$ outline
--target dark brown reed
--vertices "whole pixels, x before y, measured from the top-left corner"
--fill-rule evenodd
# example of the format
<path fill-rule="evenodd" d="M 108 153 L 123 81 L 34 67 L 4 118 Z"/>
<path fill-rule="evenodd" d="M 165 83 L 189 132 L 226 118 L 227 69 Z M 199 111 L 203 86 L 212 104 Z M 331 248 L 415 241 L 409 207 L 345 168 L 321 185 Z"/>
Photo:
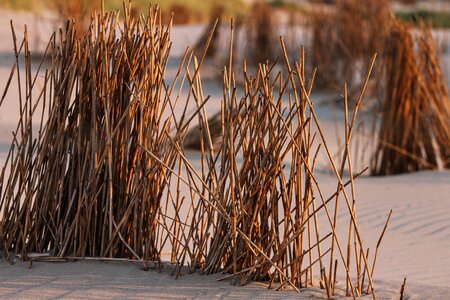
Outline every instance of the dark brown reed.
<path fill-rule="evenodd" d="M 447 87 L 442 73 L 437 53 L 434 47 L 434 41 L 428 29 L 424 27 L 415 35 L 411 26 L 397 21 L 388 40 L 384 61 L 386 76 L 385 99 L 382 107 L 377 149 L 373 156 L 372 169 L 372 174 L 377 175 L 394 174 L 429 169 L 436 169 L 441 161 L 448 168 L 448 153 L 450 137 L 450 104 Z"/>
<path fill-rule="evenodd" d="M 405 298 L 406 282 L 407 278 L 405 276 L 403 283 L 401 287 L 400 294 L 400 300 L 404 300 Z"/>
<path fill-rule="evenodd" d="M 88 35 L 78 39 L 72 22 L 51 39 L 49 48 L 53 65 L 45 72 L 42 91 L 35 86 L 39 72 L 33 77 L 27 35 L 18 43 L 12 27 L 17 60 L 10 76 L 17 75 L 21 114 L 8 157 L 0 178 L 0 249 L 21 254 L 24 260 L 30 252 L 50 252 L 50 259 L 71 259 L 82 257 L 137 260 L 148 266 L 148 261 L 159 262 L 167 250 L 177 277 L 183 265 L 209 273 L 223 272 L 235 282 L 266 281 L 269 287 L 297 289 L 321 284 L 330 299 L 335 293 L 338 267 L 345 272 L 349 295 L 355 297 L 366 292 L 376 296 L 372 277 L 376 254 L 372 265 L 357 224 L 354 181 L 363 172 L 353 173 L 350 148 L 356 116 L 373 64 L 369 71 L 351 120 L 346 93 L 345 150 L 340 168 L 335 163 L 310 98 L 314 76 L 307 83 L 304 52 L 299 61 L 291 64 L 282 38 L 285 70 L 276 72 L 269 62 L 259 64 L 253 76 L 243 64 L 243 88 L 236 87 L 233 63 L 234 34 L 232 22 L 229 61 L 223 72 L 223 95 L 221 111 L 210 123 L 205 107 L 210 97 L 204 95 L 200 70 L 213 37 L 211 33 L 200 57 L 185 54 L 173 83 L 168 86 L 165 72 L 169 58 L 171 25 L 162 25 L 158 10 L 151 9 L 148 15 L 132 20 L 129 8 L 125 8 L 125 19 L 122 24 L 115 13 L 94 15 Z M 337 180 L 336 192 L 326 198 L 315 175 L 316 159 L 321 149 L 325 149 Z M 193 119 L 198 121 L 200 167 L 193 165 L 185 151 L 190 142 L 185 136 Z M 331 211 L 343 200 L 349 223 L 337 222 L 337 210 Z M 177 95 L 172 95 L 179 81 L 188 83 L 186 102 L 181 99 L 182 83 Z M 351 180 L 343 182 L 342 171 L 347 164 Z M 348 235 L 340 237 L 337 230 L 341 226 L 349 227 Z M 18 60 L 25 56 L 25 70 L 20 70 Z M 346 243 L 354 246 L 354 251 L 343 252 Z M 175 114 L 177 104 L 183 106 L 183 114 Z M 324 227 L 318 219 L 322 212 L 326 218 Z M 356 261 L 354 275 L 349 261 Z M 367 275 L 368 288 L 364 290 L 364 279 Z M 32 126 L 37 119 L 38 131 Z M 193 106 L 193 114 L 185 113 Z"/>

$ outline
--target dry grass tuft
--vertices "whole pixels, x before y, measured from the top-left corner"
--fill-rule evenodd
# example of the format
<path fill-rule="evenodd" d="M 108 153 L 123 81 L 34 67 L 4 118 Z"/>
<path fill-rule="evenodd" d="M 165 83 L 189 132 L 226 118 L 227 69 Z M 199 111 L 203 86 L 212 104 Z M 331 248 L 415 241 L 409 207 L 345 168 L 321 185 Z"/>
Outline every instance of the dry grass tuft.
<path fill-rule="evenodd" d="M 283 40 L 284 70 L 277 73 L 270 63 L 260 64 L 252 76 L 244 63 L 243 76 L 245 82 L 243 88 L 236 87 L 233 66 L 234 33 L 231 33 L 229 63 L 224 69 L 222 108 L 213 120 L 221 126 L 208 122 L 205 106 L 209 98 L 204 96 L 200 71 L 208 46 L 199 58 L 186 53 L 172 85 L 167 84 L 165 72 L 169 58 L 171 23 L 164 27 L 156 9 L 136 21 L 127 9 L 124 22 L 120 22 L 116 13 L 94 16 L 88 36 L 77 38 L 73 22 L 51 38 L 49 46 L 53 64 L 45 73 L 42 90 L 34 83 L 38 75 L 32 75 L 27 35 L 21 43 L 15 40 L 17 59 L 10 78 L 16 75 L 18 90 L 24 89 L 19 99 L 22 112 L 0 180 L 0 248 L 22 254 L 24 260 L 30 252 L 50 252 L 52 256 L 69 257 L 127 258 L 143 262 L 160 261 L 164 251 L 169 251 L 177 276 L 184 264 L 207 273 L 223 272 L 235 282 L 266 281 L 270 287 L 298 289 L 319 284 L 330 298 L 337 293 L 337 267 L 345 271 L 348 297 L 371 293 L 375 300 L 375 289 L 372 280 L 379 246 L 384 234 L 384 228 L 371 262 L 357 223 L 354 180 L 366 170 L 356 172 L 352 170 L 350 147 L 357 113 L 362 101 L 363 89 L 350 118 L 347 91 L 345 87 L 345 149 L 340 167 L 335 164 L 310 98 L 314 77 L 307 82 L 304 53 L 299 61 L 290 62 Z M 336 179 L 336 192 L 325 196 L 315 175 L 316 158 L 322 148 L 327 153 Z M 198 121 L 200 166 L 195 166 L 185 152 L 186 132 L 193 119 Z M 189 85 L 186 98 L 172 93 L 180 78 Z M 221 145 L 214 145 L 217 128 L 220 129 Z M 25 56 L 25 70 L 19 69 L 18 58 Z M 342 206 L 347 218 L 338 218 L 338 206 Z M 349 181 L 343 182 L 344 167 L 349 170 Z M 343 236 L 338 235 L 338 227 L 349 228 Z M 319 226 L 319 215 L 325 215 L 325 223 Z M 175 114 L 176 105 L 181 105 L 183 113 Z M 193 114 L 185 113 L 193 106 Z M 373 69 L 373 60 L 366 79 Z"/>
<path fill-rule="evenodd" d="M 96 17 L 91 25 L 89 34 L 81 38 L 76 37 L 74 23 L 68 23 L 67 27 L 52 37 L 49 45 L 53 64 L 45 73 L 44 87 L 37 99 L 32 98 L 31 91 L 37 89 L 32 80 L 30 57 L 26 35 L 22 45 L 15 43 L 16 55 L 25 54 L 26 91 L 21 99 L 22 114 L 9 155 L 10 179 L 4 187 L 0 202 L 2 214 L 1 232 L 2 247 L 24 253 L 49 251 L 56 256 L 77 256 L 124 257 L 136 259 L 158 260 L 160 256 L 158 221 L 163 193 L 170 180 L 170 174 L 142 149 L 150 149 L 169 167 L 175 164 L 176 155 L 167 132 L 171 129 L 171 118 L 164 118 L 163 114 L 168 107 L 168 91 L 165 85 L 165 71 L 170 47 L 170 26 L 164 27 L 158 23 L 158 15 L 154 11 L 146 19 L 132 20 L 127 17 L 118 37 L 118 16 L 114 13 Z M 33 126 L 33 120 L 40 120 L 38 133 Z M 42 115 L 36 115 L 35 108 L 42 105 Z M 19 75 L 18 60 L 15 67 Z"/>
<path fill-rule="evenodd" d="M 87 33 L 90 20 L 90 15 L 93 10 L 100 8 L 100 1 L 82 0 L 68 0 L 64 1 L 54 0 L 50 0 L 51 4 L 54 8 L 59 20 L 63 23 L 69 20 L 76 20 L 75 25 L 75 29 L 77 36 L 81 37 Z"/>
<path fill-rule="evenodd" d="M 244 16 L 237 16 L 233 24 L 236 28 L 237 45 L 234 50 L 235 64 L 242 59 L 248 61 L 250 67 L 269 61 L 275 61 L 278 56 L 282 54 L 277 35 L 277 30 L 279 30 L 279 25 L 276 21 L 276 17 L 272 8 L 264 1 L 259 0 L 254 2 L 248 14 Z M 216 60 L 220 66 L 228 63 L 229 56 L 216 50 L 227 47 L 225 38 L 222 38 L 223 30 L 228 30 L 228 28 L 221 25 L 220 17 L 224 15 L 224 8 L 220 5 L 216 5 L 212 12 L 212 17 L 204 32 L 201 36 L 195 48 L 199 50 L 203 49 L 212 29 L 217 28 L 217 33 L 213 37 L 206 57 Z M 222 71 L 219 66 L 218 73 L 221 77 Z M 244 81 L 240 77 L 239 82 Z"/>
<path fill-rule="evenodd" d="M 318 67 L 318 77 L 319 85 L 328 88 L 336 88 L 347 82 L 354 86 L 360 86 L 364 67 L 367 66 L 373 53 L 379 53 L 381 58 L 374 70 L 374 79 L 369 85 L 371 93 L 382 102 L 381 115 L 378 130 L 378 145 L 372 160 L 372 175 L 384 175 L 416 171 L 424 169 L 435 169 L 442 165 L 449 168 L 449 142 L 450 122 L 448 90 L 442 72 L 438 53 L 435 48 L 435 43 L 430 31 L 422 26 L 417 35 L 413 34 L 411 26 L 394 20 L 387 1 L 339 0 L 336 4 L 335 10 L 320 10 L 312 18 L 313 43 L 313 64 Z M 351 98 L 356 98 L 351 90 Z M 375 112 L 375 119 L 380 116 Z"/>
<path fill-rule="evenodd" d="M 197 42 L 195 48 L 199 54 L 203 50 L 207 43 L 212 31 L 215 31 L 216 27 L 219 28 L 221 23 L 220 21 L 224 14 L 224 7 L 218 4 L 213 7 L 210 19 L 207 26 L 201 36 Z M 207 58 L 214 58 L 218 53 L 221 47 L 220 42 L 220 31 L 218 30 L 212 37 L 206 55 Z"/>
<path fill-rule="evenodd" d="M 275 29 L 276 25 L 272 9 L 270 7 L 265 1 L 256 1 L 253 5 L 250 13 L 248 17 L 248 30 L 246 39 L 247 41 L 245 55 L 246 59 L 252 64 L 264 63 L 267 61 L 274 61 L 279 53 L 277 46 L 278 46 L 277 37 L 275 33 Z"/>
<path fill-rule="evenodd" d="M 416 171 L 426 169 L 435 169 L 441 161 L 445 167 L 449 167 L 450 132 L 450 101 L 438 54 L 434 47 L 435 43 L 429 29 L 422 26 L 419 32 L 414 33 L 411 25 L 397 21 L 388 40 L 385 58 L 386 78 L 386 84 L 385 99 L 381 110 L 382 116 L 379 130 L 378 145 L 372 164 L 372 175 L 385 175 Z"/>
<path fill-rule="evenodd" d="M 338 0 L 334 9 L 317 9 L 311 18 L 312 36 L 312 64 L 317 67 L 320 74 L 317 79 L 317 84 L 322 87 L 335 89 L 342 86 L 344 82 L 354 85 L 359 83 L 364 74 L 364 70 L 370 62 L 373 53 L 382 53 L 385 39 L 388 33 L 392 17 L 388 0 L 371 1 L 367 0 Z M 373 78 L 377 79 L 379 73 L 375 67 Z"/>

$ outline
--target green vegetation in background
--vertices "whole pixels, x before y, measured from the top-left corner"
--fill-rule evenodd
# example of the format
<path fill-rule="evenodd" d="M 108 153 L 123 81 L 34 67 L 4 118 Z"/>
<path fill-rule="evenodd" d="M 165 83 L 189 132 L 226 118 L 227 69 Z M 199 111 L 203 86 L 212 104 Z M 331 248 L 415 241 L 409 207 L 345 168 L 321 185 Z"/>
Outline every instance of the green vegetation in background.
<path fill-rule="evenodd" d="M 420 10 L 415 10 L 413 11 L 406 11 L 396 12 L 395 14 L 397 18 L 408 21 L 410 21 L 417 26 L 421 20 L 427 25 L 431 21 L 433 28 L 450 28 L 450 12 L 446 11 L 442 11 Z"/>

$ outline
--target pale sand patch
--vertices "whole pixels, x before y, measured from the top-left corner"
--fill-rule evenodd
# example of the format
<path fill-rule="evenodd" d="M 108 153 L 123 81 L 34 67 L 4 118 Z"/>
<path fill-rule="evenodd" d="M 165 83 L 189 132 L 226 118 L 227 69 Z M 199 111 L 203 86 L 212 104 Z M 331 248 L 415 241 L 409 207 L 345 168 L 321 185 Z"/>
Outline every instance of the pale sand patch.
<path fill-rule="evenodd" d="M 231 285 L 230 281 L 216 281 L 223 276 L 219 274 L 206 276 L 195 273 L 181 276 L 177 279 L 171 275 L 171 267 L 167 266 L 159 272 L 155 269 L 147 271 L 141 270 L 138 264 L 117 262 L 71 262 L 57 263 L 35 262 L 30 270 L 27 263 L 18 262 L 11 266 L 3 258 L 0 262 L 0 298 L 29 299 L 53 299 L 57 298 L 76 299 L 109 299 L 113 298 L 142 299 L 282 299 L 323 299 L 327 297 L 323 291 L 311 288 L 303 290 L 298 294 L 293 291 L 287 290 L 279 292 L 268 290 L 261 284 L 250 284 L 243 287 Z M 450 288 L 438 288 L 424 285 L 408 284 L 406 293 L 407 299 L 444 299 L 450 293 Z M 378 288 L 377 299 L 398 299 L 401 282 L 390 282 L 376 281 Z M 360 299 L 373 299 L 369 294 Z M 338 299 L 349 299 L 343 296 Z"/>

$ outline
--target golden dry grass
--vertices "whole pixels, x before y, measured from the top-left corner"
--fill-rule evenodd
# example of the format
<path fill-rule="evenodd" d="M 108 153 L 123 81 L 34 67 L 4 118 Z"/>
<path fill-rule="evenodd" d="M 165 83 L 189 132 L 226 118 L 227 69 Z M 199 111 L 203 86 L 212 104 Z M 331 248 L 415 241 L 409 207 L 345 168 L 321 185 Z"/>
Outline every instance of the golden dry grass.
<path fill-rule="evenodd" d="M 435 48 L 435 42 L 429 29 L 423 26 L 416 34 L 411 25 L 398 21 L 394 25 L 387 41 L 387 47 L 384 57 L 384 66 L 386 74 L 385 91 L 385 98 L 381 110 L 381 118 L 378 139 L 378 146 L 372 162 L 372 175 L 384 175 L 416 171 L 426 169 L 437 169 L 440 162 L 443 166 L 448 167 L 450 142 L 450 101 L 446 84 L 440 65 L 439 55 Z"/>
<path fill-rule="evenodd" d="M 244 87 L 236 87 L 233 60 L 234 39 L 230 39 L 229 64 L 224 68 L 222 106 L 220 114 L 221 145 L 216 148 L 205 107 L 210 97 L 203 94 L 200 69 L 213 36 L 208 37 L 205 49 L 197 59 L 192 52 L 185 54 L 174 82 L 168 84 L 165 72 L 169 56 L 171 25 L 162 25 L 158 10 L 151 10 L 148 15 L 133 20 L 128 9 L 122 24 L 115 13 L 94 16 L 88 35 L 77 37 L 73 22 L 51 38 L 48 51 L 53 60 L 45 74 L 42 90 L 34 83 L 39 73 L 32 73 L 27 36 L 21 41 L 15 41 L 17 60 L 11 73 L 11 80 L 16 76 L 18 90 L 24 89 L 19 98 L 22 114 L 17 126 L 7 160 L 0 177 L 0 247 L 8 253 L 13 250 L 26 259 L 29 252 L 49 252 L 56 257 L 77 257 L 126 258 L 144 262 L 159 261 L 168 246 L 176 275 L 186 263 L 193 270 L 200 269 L 206 273 L 225 272 L 234 282 L 265 281 L 272 287 L 298 289 L 319 283 L 330 298 L 336 294 L 337 267 L 345 270 L 348 297 L 371 293 L 375 299 L 373 277 L 378 251 L 370 258 L 358 225 L 356 214 L 354 180 L 366 170 L 352 170 L 350 147 L 357 115 L 374 61 L 372 60 L 366 79 L 351 116 L 345 87 L 345 150 L 340 165 L 336 165 L 310 98 L 314 77 L 307 78 L 304 52 L 299 61 L 291 62 L 281 39 L 284 69 L 276 73 L 270 63 L 259 64 L 254 73 L 243 70 Z M 336 192 L 324 196 L 315 174 L 316 158 L 322 149 L 330 160 L 336 180 Z M 189 124 L 198 120 L 201 168 L 195 168 L 185 153 L 185 137 Z M 184 102 L 174 89 L 179 80 L 187 83 L 188 95 Z M 347 221 L 337 221 L 339 202 L 343 204 Z M 349 233 L 339 237 L 336 229 L 342 225 Z M 319 227 L 318 216 L 324 213 L 326 226 Z M 38 133 L 33 131 L 32 120 L 40 120 Z M 173 112 L 179 104 L 185 112 L 178 116 Z M 21 69 L 17 59 L 23 56 L 27 64 Z M 343 181 L 344 167 L 349 170 L 349 181 Z M 190 104 L 194 105 L 195 113 L 185 113 Z M 42 115 L 34 109 L 42 106 Z"/>
<path fill-rule="evenodd" d="M 372 55 L 376 53 L 382 54 L 384 46 L 385 37 L 387 36 L 392 18 L 388 0 L 373 1 L 359 0 L 338 0 L 335 9 L 331 10 L 317 9 L 310 19 L 312 30 L 312 64 L 317 67 L 320 74 L 316 80 L 320 87 L 335 89 L 341 87 L 345 81 L 350 85 L 358 84 L 357 78 L 362 77 L 365 69 L 370 62 Z M 380 73 L 377 66 L 372 77 L 378 80 Z"/>

